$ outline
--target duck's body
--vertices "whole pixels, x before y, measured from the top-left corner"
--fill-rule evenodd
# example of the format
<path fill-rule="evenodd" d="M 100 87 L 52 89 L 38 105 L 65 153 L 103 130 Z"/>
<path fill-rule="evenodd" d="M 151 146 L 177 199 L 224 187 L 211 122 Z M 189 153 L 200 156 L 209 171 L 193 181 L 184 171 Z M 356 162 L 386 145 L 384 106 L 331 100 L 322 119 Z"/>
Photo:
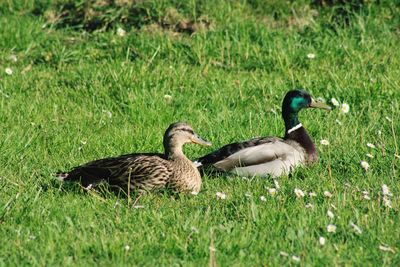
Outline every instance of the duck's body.
<path fill-rule="evenodd" d="M 164 140 L 165 154 L 153 153 L 148 153 L 128 154 L 115 157 L 96 160 L 77 167 L 67 173 L 62 173 L 58 175 L 59 179 L 66 181 L 79 181 L 85 187 L 90 187 L 101 182 L 106 182 L 113 186 L 115 186 L 127 191 L 150 191 L 156 189 L 167 187 L 179 192 L 199 192 L 201 187 L 201 177 L 195 165 L 183 154 L 182 147 L 184 143 L 193 142 L 205 145 L 210 144 L 199 138 L 187 124 L 179 123 L 174 123 L 168 128 L 164 136 Z"/>
<path fill-rule="evenodd" d="M 318 156 L 315 146 L 307 132 L 297 118 L 297 112 L 303 107 L 309 106 L 313 107 L 328 108 L 320 103 L 312 102 L 311 98 L 308 93 L 300 90 L 290 91 L 284 98 L 282 113 L 285 123 L 286 129 L 284 138 L 272 137 L 255 138 L 247 141 L 229 144 L 197 160 L 202 164 L 203 168 L 211 166 L 219 170 L 234 173 L 243 176 L 268 176 L 277 177 L 288 173 L 294 168 L 300 165 L 310 163 L 316 161 Z"/>

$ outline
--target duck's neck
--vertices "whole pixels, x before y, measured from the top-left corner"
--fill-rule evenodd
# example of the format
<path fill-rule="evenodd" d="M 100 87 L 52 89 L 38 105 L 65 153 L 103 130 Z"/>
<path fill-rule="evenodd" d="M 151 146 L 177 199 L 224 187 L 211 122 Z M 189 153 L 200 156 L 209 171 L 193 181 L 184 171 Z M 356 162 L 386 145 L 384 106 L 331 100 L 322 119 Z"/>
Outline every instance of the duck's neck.
<path fill-rule="evenodd" d="M 297 113 L 289 113 L 285 116 L 284 114 L 285 128 L 285 135 L 284 139 L 288 140 L 292 140 L 298 143 L 303 147 L 306 152 L 308 156 L 308 161 L 315 161 L 317 158 L 317 151 L 313 142 L 311 138 L 307 132 L 298 119 Z"/>
<path fill-rule="evenodd" d="M 165 147 L 165 154 L 166 158 L 170 160 L 187 159 L 183 152 L 183 145 L 172 145 Z"/>

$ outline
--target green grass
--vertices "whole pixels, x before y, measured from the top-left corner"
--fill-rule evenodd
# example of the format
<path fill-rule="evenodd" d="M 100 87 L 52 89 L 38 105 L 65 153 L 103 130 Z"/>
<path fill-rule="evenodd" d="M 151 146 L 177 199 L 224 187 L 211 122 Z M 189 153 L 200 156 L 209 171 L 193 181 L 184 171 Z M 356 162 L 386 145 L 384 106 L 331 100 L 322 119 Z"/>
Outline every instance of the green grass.
<path fill-rule="evenodd" d="M 215 262 L 220 266 L 273 266 L 288 265 L 321 266 L 331 265 L 396 266 L 400 264 L 399 168 L 400 124 L 400 94 L 399 5 L 385 0 L 379 5 L 369 3 L 342 16 L 335 8 L 311 6 L 305 1 L 289 3 L 278 1 L 191 1 L 181 5 L 176 1 L 146 2 L 150 11 L 156 12 L 150 23 L 161 23 L 166 8 L 175 7 L 185 16 L 194 20 L 205 14 L 212 23 L 212 29 L 189 35 L 170 28 L 135 25 L 127 26 L 117 20 L 105 31 L 86 32 L 67 25 L 57 26 L 47 23 L 44 12 L 52 7 L 49 1 L 10 1 L 0 3 L 0 185 L 0 266 L 79 266 L 168 265 L 203 266 L 214 260 L 208 247 L 215 246 Z M 196 158 L 227 143 L 257 136 L 282 135 L 284 128 L 279 112 L 282 99 L 286 91 L 296 87 L 304 87 L 316 97 L 335 98 L 350 105 L 350 112 L 306 110 L 300 114 L 300 119 L 314 139 L 320 153 L 320 162 L 307 168 L 298 169 L 289 177 L 279 177 L 280 189 L 275 197 L 268 196 L 267 188 L 275 186 L 272 179 L 244 179 L 234 176 L 204 177 L 202 191 L 198 196 L 187 195 L 149 194 L 140 198 L 136 204 L 144 208 L 132 208 L 132 200 L 106 192 L 86 192 L 76 185 L 63 185 L 53 178 L 54 173 L 98 158 L 132 152 L 162 151 L 162 133 L 173 121 L 188 121 L 200 135 L 214 142 L 211 149 L 187 145 L 184 152 L 191 158 Z M 391 210 L 383 205 L 381 187 L 386 183 L 393 194 Z M 293 192 L 295 188 L 319 194 L 314 198 L 297 199 Z M 123 38 L 116 34 L 116 27 L 124 27 L 128 34 Z M 326 226 L 331 223 L 337 226 L 337 233 L 327 233 Z M 361 159 L 369 162 L 370 168 L 366 173 L 360 166 Z M 381 243 L 390 246 L 396 253 L 379 250 Z M 371 200 L 362 200 L 362 190 L 370 191 Z M 351 221 L 364 231 L 357 235 L 350 225 Z M 218 200 L 215 192 L 225 192 L 227 200 Z M 320 139 L 329 139 L 330 146 L 320 146 Z M 318 244 L 320 235 L 327 239 L 325 247 Z M 332 199 L 322 196 L 325 189 L 333 194 Z M 335 215 L 332 220 L 325 214 L 331 209 Z M 291 259 L 292 255 L 300 256 L 299 264 Z M 171 103 L 163 98 L 166 93 L 172 96 Z M 365 145 L 370 142 L 378 147 L 372 150 Z M 6 67 L 12 68 L 13 75 L 6 75 Z M 12 54 L 18 57 L 17 63 L 9 59 Z M 306 58 L 308 53 L 315 53 L 315 59 Z M 313 203 L 314 209 L 304 208 L 307 203 Z M 37 8 L 41 11 L 39 16 L 32 15 Z M 367 158 L 366 153 L 374 154 L 374 159 Z M 281 256 L 280 251 L 288 253 L 289 257 Z M 266 203 L 259 199 L 266 195 Z"/>

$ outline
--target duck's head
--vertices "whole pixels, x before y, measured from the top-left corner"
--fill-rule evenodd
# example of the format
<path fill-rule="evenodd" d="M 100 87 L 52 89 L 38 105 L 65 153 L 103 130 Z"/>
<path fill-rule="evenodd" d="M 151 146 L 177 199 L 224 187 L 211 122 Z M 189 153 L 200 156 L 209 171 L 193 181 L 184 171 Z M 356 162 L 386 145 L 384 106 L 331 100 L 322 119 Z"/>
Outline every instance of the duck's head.
<path fill-rule="evenodd" d="M 192 143 L 201 145 L 206 146 L 211 146 L 211 143 L 205 140 L 195 133 L 190 125 L 182 122 L 177 122 L 172 124 L 171 124 L 165 132 L 163 141 L 165 150 L 170 152 L 175 149 L 181 150 L 184 144 L 188 143 Z"/>
<path fill-rule="evenodd" d="M 296 113 L 300 111 L 301 109 L 306 108 L 319 108 L 328 110 L 332 109 L 327 105 L 323 103 L 315 101 L 311 96 L 309 93 L 304 90 L 300 89 L 296 89 L 290 91 L 286 94 L 282 104 L 282 109 L 283 113 Z"/>
<path fill-rule="evenodd" d="M 301 125 L 298 119 L 297 115 L 300 110 L 304 108 L 319 108 L 328 110 L 332 109 L 328 105 L 314 100 L 309 93 L 304 90 L 300 89 L 296 89 L 288 92 L 285 96 L 282 105 L 282 115 L 285 122 L 286 130 L 287 134 L 292 129 L 297 129 L 296 127 Z"/>

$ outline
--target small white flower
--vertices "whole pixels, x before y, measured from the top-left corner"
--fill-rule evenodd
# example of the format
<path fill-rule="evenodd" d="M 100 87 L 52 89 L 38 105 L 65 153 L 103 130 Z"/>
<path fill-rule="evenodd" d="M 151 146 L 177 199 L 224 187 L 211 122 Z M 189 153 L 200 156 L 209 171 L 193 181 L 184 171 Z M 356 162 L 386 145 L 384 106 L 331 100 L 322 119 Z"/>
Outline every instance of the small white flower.
<path fill-rule="evenodd" d="M 386 245 L 379 245 L 379 249 L 386 252 L 390 252 L 395 253 L 394 249 L 393 249 L 390 247 Z"/>
<path fill-rule="evenodd" d="M 313 59 L 317 56 L 313 53 L 309 53 L 308 55 L 307 53 L 307 58 L 309 59 Z"/>
<path fill-rule="evenodd" d="M 325 197 L 330 198 L 333 196 L 332 193 L 331 193 L 328 191 L 324 191 L 324 193 L 323 193 Z"/>
<path fill-rule="evenodd" d="M 321 145 L 328 146 L 329 145 L 329 141 L 325 139 L 322 139 L 320 142 Z"/>
<path fill-rule="evenodd" d="M 326 239 L 324 237 L 320 236 L 319 239 L 319 244 L 322 246 L 324 246 L 326 242 Z"/>
<path fill-rule="evenodd" d="M 270 196 L 275 196 L 277 194 L 277 190 L 274 188 L 268 188 L 268 192 Z"/>
<path fill-rule="evenodd" d="M 292 258 L 293 261 L 300 262 L 300 257 L 299 257 L 295 255 L 293 255 Z"/>
<path fill-rule="evenodd" d="M 354 230 L 357 234 L 361 234 L 362 232 L 361 228 L 357 226 L 357 225 L 352 222 L 350 222 L 350 225 Z"/>
<path fill-rule="evenodd" d="M 303 198 L 305 195 L 305 193 L 300 189 L 296 188 L 295 187 L 294 192 L 296 195 L 296 197 L 301 198 L 299 197 Z"/>
<path fill-rule="evenodd" d="M 280 186 L 277 180 L 274 179 L 274 184 L 276 189 L 279 190 L 280 188 Z"/>
<path fill-rule="evenodd" d="M 119 27 L 117 30 L 117 35 L 121 37 L 124 37 L 126 35 L 126 31 L 122 28 Z"/>
<path fill-rule="evenodd" d="M 313 209 L 314 207 L 314 205 L 310 203 L 308 203 L 304 206 L 308 209 Z"/>
<path fill-rule="evenodd" d="M 377 147 L 375 145 L 371 143 L 367 143 L 367 145 L 370 149 L 371 148 L 375 149 Z"/>
<path fill-rule="evenodd" d="M 388 196 L 384 196 L 383 198 L 383 202 L 385 207 L 392 208 L 392 204 L 390 198 L 389 200 Z"/>
<path fill-rule="evenodd" d="M 289 255 L 289 254 L 283 251 L 280 251 L 280 255 L 284 257 L 288 257 Z"/>
<path fill-rule="evenodd" d="M 327 227 L 327 232 L 331 233 L 335 233 L 336 231 L 336 226 L 332 224 L 329 224 Z"/>
<path fill-rule="evenodd" d="M 111 119 L 112 117 L 112 112 L 107 110 L 103 110 L 103 113 L 105 113 L 107 117 Z"/>
<path fill-rule="evenodd" d="M 337 107 L 340 105 L 339 101 L 337 99 L 333 98 L 330 99 L 332 100 L 330 100 L 333 105 Z"/>
<path fill-rule="evenodd" d="M 129 245 L 125 245 L 124 247 L 125 251 L 129 251 L 130 250 L 130 246 Z"/>
<path fill-rule="evenodd" d="M 364 161 L 361 161 L 360 163 L 363 169 L 366 171 L 369 169 L 369 165 L 368 162 Z"/>
<path fill-rule="evenodd" d="M 225 196 L 227 195 L 221 192 L 217 192 L 216 195 L 217 198 L 220 199 L 226 199 L 227 196 Z"/>
<path fill-rule="evenodd" d="M 330 210 L 327 211 L 327 216 L 332 219 L 334 218 L 334 213 Z"/>
<path fill-rule="evenodd" d="M 384 196 L 388 195 L 386 196 L 391 196 L 392 194 L 391 195 L 389 187 L 385 184 L 383 184 L 382 187 L 382 193 Z"/>
<path fill-rule="evenodd" d="M 372 154 L 368 153 L 365 155 L 370 158 L 374 158 L 374 156 Z"/>
<path fill-rule="evenodd" d="M 318 195 L 314 192 L 309 192 L 309 197 L 312 197 L 310 198 L 315 197 Z"/>
<path fill-rule="evenodd" d="M 260 200 L 264 202 L 266 202 L 266 200 L 267 200 L 265 196 L 260 196 Z"/>
<path fill-rule="evenodd" d="M 370 200 L 371 199 L 369 195 L 369 192 L 367 191 L 363 191 L 362 194 L 363 199 L 368 200 Z"/>
<path fill-rule="evenodd" d="M 371 200 L 370 196 L 367 194 L 365 194 L 361 197 L 363 197 L 363 199 L 367 200 Z"/>
<path fill-rule="evenodd" d="M 6 67 L 8 68 L 5 68 L 5 73 L 8 75 L 12 75 L 13 73 L 13 71 L 10 67 Z"/>
<path fill-rule="evenodd" d="M 335 121 L 338 125 L 342 125 L 342 122 L 340 120 L 336 119 Z"/>
<path fill-rule="evenodd" d="M 381 135 L 383 133 L 379 130 L 377 131 L 378 135 Z"/>
<path fill-rule="evenodd" d="M 15 54 L 11 54 L 9 57 L 10 60 L 14 62 L 17 62 L 18 60 L 16 55 Z"/>
<path fill-rule="evenodd" d="M 164 98 L 166 102 L 170 103 L 172 100 L 172 96 L 167 94 L 163 96 L 165 97 Z"/>
<path fill-rule="evenodd" d="M 343 103 L 340 108 L 341 113 L 345 114 L 349 112 L 350 108 L 348 104 L 347 103 Z"/>

